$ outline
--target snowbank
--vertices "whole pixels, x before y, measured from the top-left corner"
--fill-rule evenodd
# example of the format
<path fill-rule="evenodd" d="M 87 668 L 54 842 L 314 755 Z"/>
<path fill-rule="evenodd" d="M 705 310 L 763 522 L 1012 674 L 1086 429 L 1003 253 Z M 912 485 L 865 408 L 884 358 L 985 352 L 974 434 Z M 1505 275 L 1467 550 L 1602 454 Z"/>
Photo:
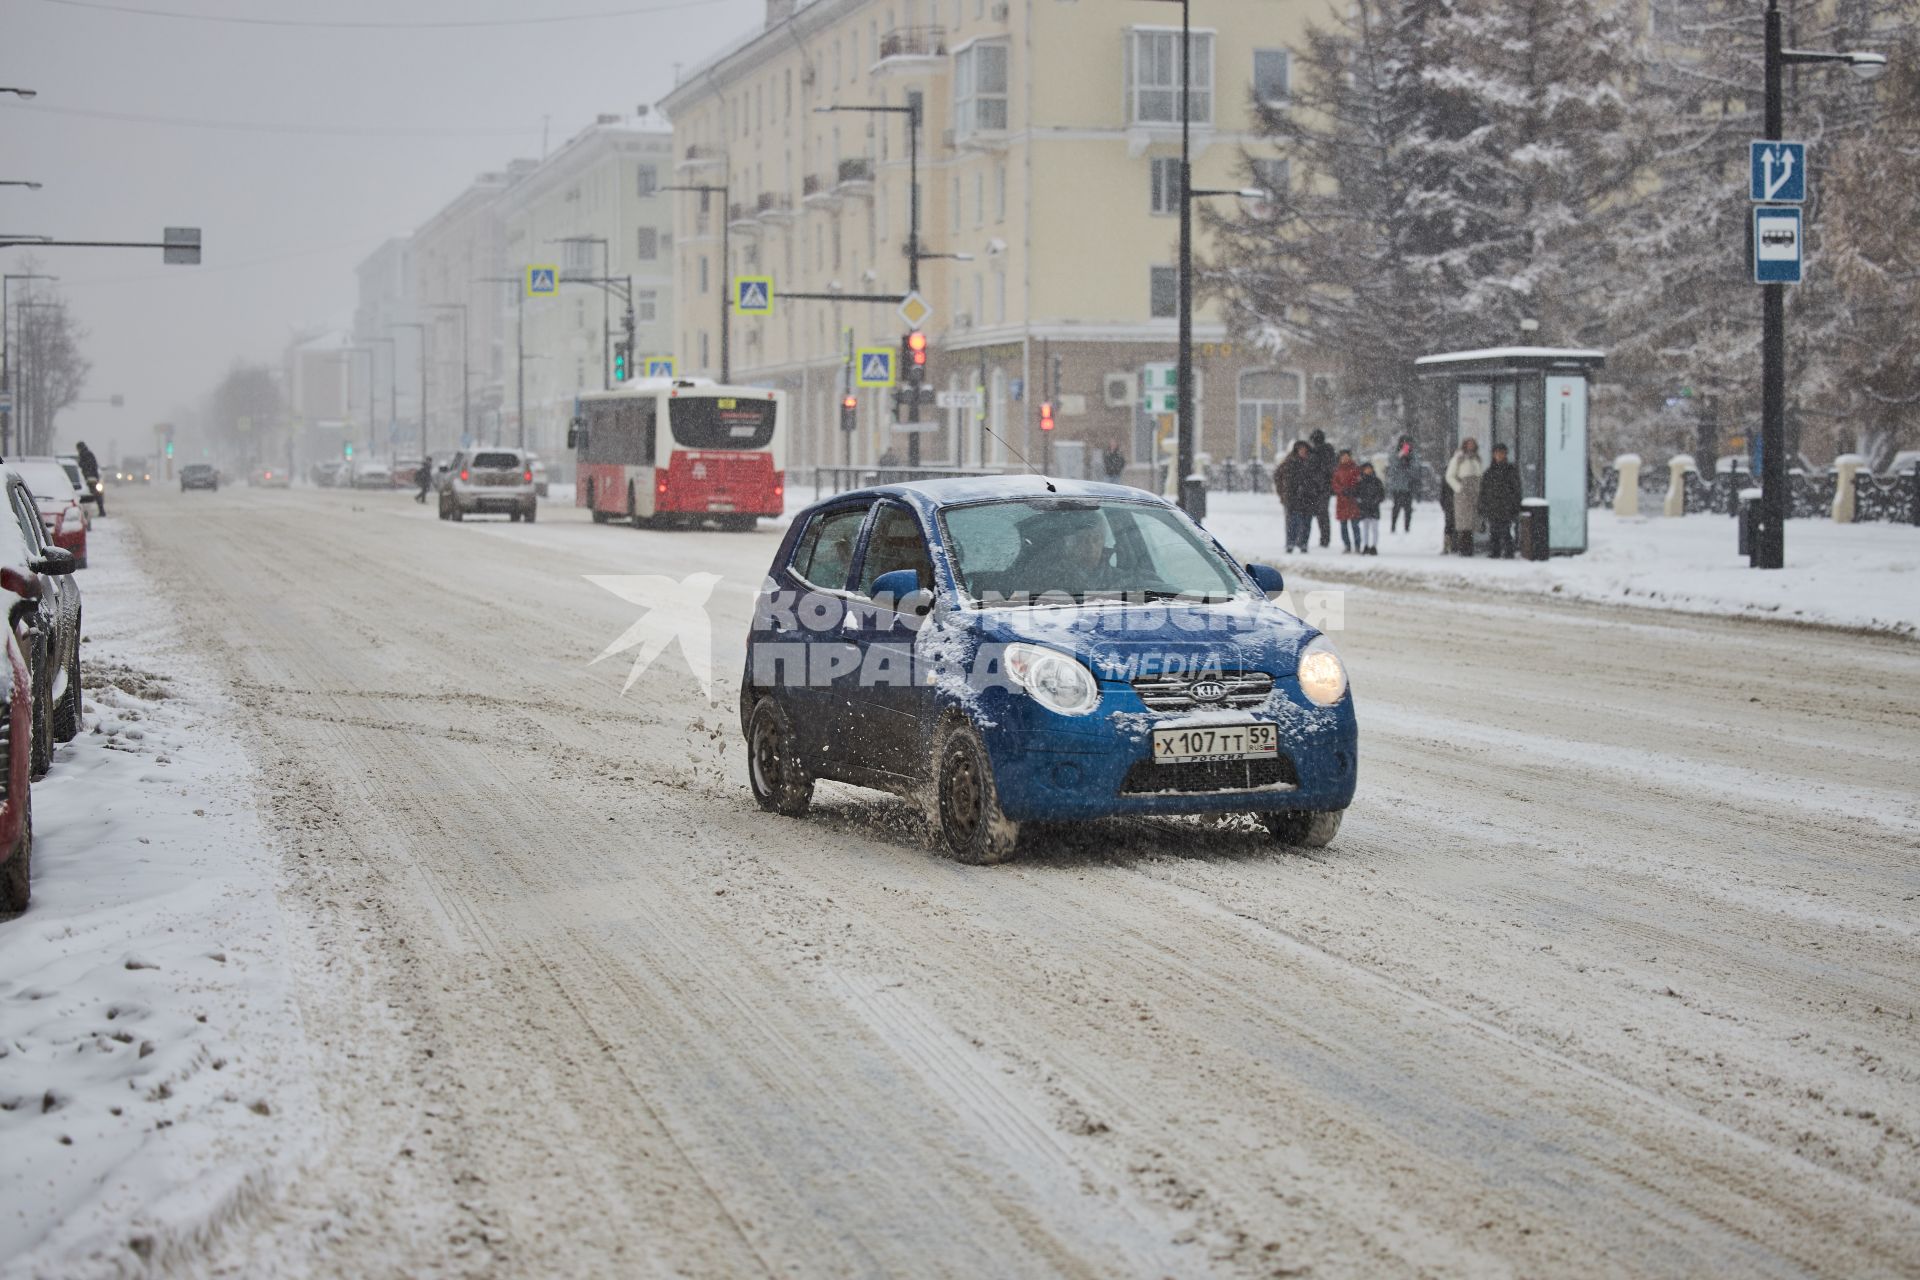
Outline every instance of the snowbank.
<path fill-rule="evenodd" d="M 93 526 L 90 568 L 80 575 L 85 611 L 86 728 L 76 741 L 60 748 L 52 774 L 33 788 L 35 831 L 33 898 L 26 914 L 0 922 L 0 1277 L 114 1275 L 176 1258 L 251 1198 L 268 1192 L 305 1150 L 318 1121 L 305 1070 L 306 1047 L 289 984 L 271 865 L 254 805 L 253 775 L 230 729 L 229 705 L 136 565 L 125 522 L 109 519 Z"/>
<path fill-rule="evenodd" d="M 1735 521 L 1723 515 L 1621 519 L 1605 508 L 1589 512 L 1589 552 L 1539 563 L 1444 556 L 1440 550 L 1441 515 L 1437 503 L 1418 506 L 1413 533 L 1381 531 L 1379 556 L 1365 559 L 1341 555 L 1337 528 L 1330 549 L 1315 547 L 1307 556 L 1285 555 L 1280 507 L 1269 494 L 1210 494 L 1208 526 L 1240 559 L 1264 561 L 1313 579 L 1379 585 L 1454 586 L 1711 614 L 1739 615 L 1920 635 L 1920 527 L 1879 522 L 1839 524 L 1823 519 L 1790 520 L 1786 532 L 1786 569 L 1756 571 L 1737 553 Z"/>

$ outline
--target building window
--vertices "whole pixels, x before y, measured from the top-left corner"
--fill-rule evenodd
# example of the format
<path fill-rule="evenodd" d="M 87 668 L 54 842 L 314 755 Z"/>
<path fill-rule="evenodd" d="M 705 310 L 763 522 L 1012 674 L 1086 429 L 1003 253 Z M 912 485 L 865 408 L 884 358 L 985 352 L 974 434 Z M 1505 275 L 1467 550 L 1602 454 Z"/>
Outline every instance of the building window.
<path fill-rule="evenodd" d="M 637 231 L 636 256 L 639 260 L 650 261 L 657 259 L 659 249 L 659 234 L 657 228 L 649 227 L 639 227 Z"/>
<path fill-rule="evenodd" d="M 1150 208 L 1152 213 L 1158 215 L 1177 215 L 1180 197 L 1179 158 L 1164 158 L 1156 157 L 1150 159 Z"/>
<path fill-rule="evenodd" d="M 1005 222 L 1007 214 L 1007 167 L 1004 161 L 996 166 L 995 198 L 996 222 Z"/>
<path fill-rule="evenodd" d="M 704 368 L 710 367 L 709 334 L 703 330 L 699 336 L 699 367 Z"/>
<path fill-rule="evenodd" d="M 1255 186 L 1272 194 L 1278 199 L 1290 190 L 1290 161 L 1284 158 L 1253 159 L 1252 170 Z"/>
<path fill-rule="evenodd" d="M 961 178 L 957 175 L 952 178 L 951 189 L 950 214 L 950 230 L 956 232 L 960 230 L 962 221 L 961 212 L 962 193 Z"/>
<path fill-rule="evenodd" d="M 1008 44 L 1004 41 L 980 41 L 962 49 L 955 55 L 954 92 L 954 126 L 956 139 L 964 139 L 977 133 L 1003 131 L 1007 128 L 1008 108 Z"/>
<path fill-rule="evenodd" d="M 985 219 L 985 177 L 984 172 L 976 172 L 974 183 L 974 223 L 976 227 L 983 226 Z"/>
<path fill-rule="evenodd" d="M 657 296 L 654 292 L 640 292 L 635 294 L 634 301 L 636 323 L 653 323 L 658 319 Z"/>
<path fill-rule="evenodd" d="M 658 191 L 657 170 L 653 164 L 639 164 L 636 173 L 637 177 L 636 192 L 639 197 L 651 197 Z"/>
<path fill-rule="evenodd" d="M 1290 52 L 1283 49 L 1255 49 L 1253 57 L 1253 84 L 1256 101 L 1267 106 L 1284 106 L 1290 97 Z"/>
<path fill-rule="evenodd" d="M 1238 426 L 1237 455 L 1240 459 L 1263 462 L 1277 459 L 1285 454 L 1301 421 L 1303 408 L 1302 377 L 1295 371 L 1249 370 L 1240 375 L 1238 386 Z"/>
<path fill-rule="evenodd" d="M 707 257 L 703 255 L 698 260 L 698 293 L 707 294 L 709 287 L 709 266 Z"/>
<path fill-rule="evenodd" d="M 1134 28 L 1127 44 L 1126 91 L 1129 124 L 1177 124 L 1179 120 L 1178 99 L 1180 75 L 1179 31 Z M 1191 76 L 1188 119 L 1195 123 L 1212 124 L 1213 33 L 1193 32 L 1191 38 Z"/>
<path fill-rule="evenodd" d="M 1150 315 L 1154 318 L 1175 318 L 1178 313 L 1178 269 L 1171 266 L 1152 266 L 1150 270 Z"/>

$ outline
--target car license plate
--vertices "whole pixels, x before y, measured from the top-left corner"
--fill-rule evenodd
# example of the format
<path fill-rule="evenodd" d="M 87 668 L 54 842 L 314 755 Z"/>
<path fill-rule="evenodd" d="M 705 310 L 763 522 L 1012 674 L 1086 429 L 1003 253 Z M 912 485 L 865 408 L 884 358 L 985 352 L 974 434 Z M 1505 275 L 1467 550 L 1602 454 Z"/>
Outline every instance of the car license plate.
<path fill-rule="evenodd" d="M 1208 760 L 1269 758 L 1277 755 L 1277 727 L 1271 724 L 1250 722 L 1241 724 L 1201 725 L 1153 730 L 1153 758 L 1157 764 L 1174 764 Z"/>
<path fill-rule="evenodd" d="M 729 513 L 735 511 L 735 504 L 731 502 L 715 501 L 708 502 L 708 510 L 711 512 Z"/>

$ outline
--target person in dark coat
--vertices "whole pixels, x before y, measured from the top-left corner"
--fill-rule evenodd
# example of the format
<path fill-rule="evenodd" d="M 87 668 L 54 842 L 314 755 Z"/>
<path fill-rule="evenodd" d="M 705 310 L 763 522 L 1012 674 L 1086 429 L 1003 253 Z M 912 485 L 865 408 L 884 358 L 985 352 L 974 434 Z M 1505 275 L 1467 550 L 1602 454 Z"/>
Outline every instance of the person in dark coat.
<path fill-rule="evenodd" d="M 1352 553 L 1360 550 L 1357 525 L 1358 513 L 1351 496 L 1352 490 L 1361 473 L 1350 450 L 1341 450 L 1330 482 L 1335 499 L 1335 517 L 1340 526 L 1344 553 Z"/>
<path fill-rule="evenodd" d="M 423 459 L 413 475 L 413 479 L 418 488 L 416 503 L 424 504 L 432 484 L 434 472 L 431 456 Z"/>
<path fill-rule="evenodd" d="M 1326 502 L 1320 496 L 1320 480 L 1307 442 L 1296 440 L 1287 457 L 1276 470 L 1276 489 L 1285 507 L 1287 551 L 1307 552 L 1315 506 L 1323 510 Z"/>
<path fill-rule="evenodd" d="M 85 443 L 81 441 L 76 443 L 76 460 L 84 479 L 95 498 L 97 515 L 105 515 L 104 494 L 104 486 L 101 482 L 97 458 Z"/>
<path fill-rule="evenodd" d="M 1509 459 L 1505 444 L 1495 444 L 1492 451 L 1492 461 L 1486 468 L 1480 484 L 1479 511 L 1488 524 L 1490 536 L 1490 555 L 1494 558 L 1515 558 L 1514 524 L 1521 510 L 1522 488 L 1520 472 Z"/>
<path fill-rule="evenodd" d="M 1387 492 L 1372 463 L 1368 462 L 1362 465 L 1348 496 L 1356 511 L 1355 527 L 1359 553 L 1366 555 L 1377 555 L 1380 508 Z"/>
<path fill-rule="evenodd" d="M 1103 454 L 1103 469 L 1108 481 L 1117 483 L 1126 469 L 1127 460 L 1118 443 L 1110 443 Z"/>
<path fill-rule="evenodd" d="M 1337 451 L 1327 442 L 1324 430 L 1316 429 L 1311 433 L 1309 455 L 1318 488 L 1317 508 L 1312 515 L 1318 525 L 1320 546 L 1325 548 L 1330 546 L 1331 527 L 1328 505 L 1333 493 L 1333 476 L 1337 463 Z"/>
<path fill-rule="evenodd" d="M 1414 443 L 1411 436 L 1402 435 L 1388 461 L 1385 478 L 1385 488 L 1392 501 L 1389 532 L 1397 531 L 1403 513 L 1406 521 L 1406 528 L 1410 532 L 1414 498 L 1418 478 L 1417 474 Z"/>

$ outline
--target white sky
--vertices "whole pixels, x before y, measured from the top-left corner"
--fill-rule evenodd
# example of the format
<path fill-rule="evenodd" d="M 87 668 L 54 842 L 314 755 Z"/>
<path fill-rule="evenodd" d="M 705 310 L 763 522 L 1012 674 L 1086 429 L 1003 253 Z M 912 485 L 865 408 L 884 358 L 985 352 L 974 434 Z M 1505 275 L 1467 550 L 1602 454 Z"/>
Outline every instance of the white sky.
<path fill-rule="evenodd" d="M 658 14 L 489 28 L 311 29 L 147 17 L 47 0 L 0 0 L 0 83 L 39 90 L 31 103 L 0 96 L 0 178 L 40 180 L 42 191 L 0 187 L 0 232 L 47 234 L 69 239 L 158 240 L 165 225 L 198 225 L 204 230 L 205 266 L 164 267 L 158 250 L 0 250 L 7 273 L 37 251 L 89 330 L 90 398 L 124 394 L 125 408 L 79 404 L 61 415 L 60 445 L 84 438 L 104 457 L 116 437 L 128 452 L 146 452 L 153 424 L 198 401 L 236 358 L 277 362 L 288 336 L 301 325 L 347 323 L 355 303 L 354 265 L 389 235 L 408 233 L 480 172 L 541 153 L 543 116 L 554 148 L 601 112 L 629 112 L 670 89 L 675 61 L 691 66 L 762 22 L 763 0 L 103 0 L 127 8 L 254 19 L 382 23 L 537 18 L 662 6 Z M 502 131 L 490 136 L 331 136 L 152 124 L 153 117 L 304 129 Z M 68 111 L 115 113 L 138 120 L 88 118 Z"/>

